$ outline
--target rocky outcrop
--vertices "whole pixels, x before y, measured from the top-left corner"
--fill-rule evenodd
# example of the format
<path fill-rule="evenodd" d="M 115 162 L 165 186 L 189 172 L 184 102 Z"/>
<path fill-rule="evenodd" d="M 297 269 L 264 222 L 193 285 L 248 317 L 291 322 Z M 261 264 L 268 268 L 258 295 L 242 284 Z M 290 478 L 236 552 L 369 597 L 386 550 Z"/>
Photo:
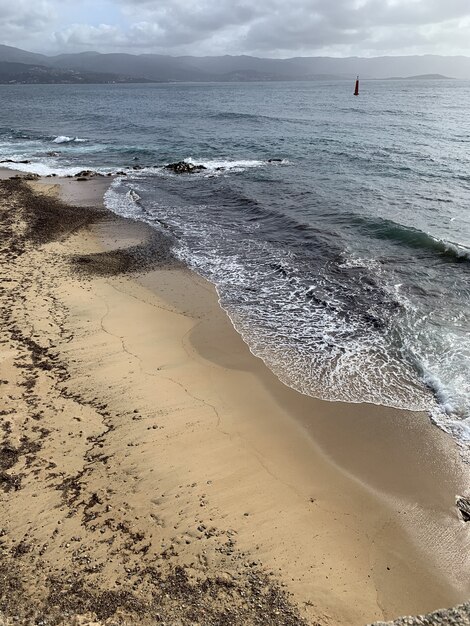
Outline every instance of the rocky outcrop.
<path fill-rule="evenodd" d="M 424 616 L 409 617 L 405 617 L 389 622 L 376 622 L 371 626 L 470 626 L 470 602 L 451 609 L 443 609 Z"/>
<path fill-rule="evenodd" d="M 171 170 L 175 173 L 181 174 L 182 173 L 192 173 L 203 170 L 208 169 L 202 165 L 197 165 L 183 161 L 181 161 L 176 163 L 172 163 L 165 166 L 165 168 Z"/>
<path fill-rule="evenodd" d="M 459 496 L 456 501 L 456 505 L 462 518 L 464 522 L 470 522 L 470 497 L 464 496 Z"/>

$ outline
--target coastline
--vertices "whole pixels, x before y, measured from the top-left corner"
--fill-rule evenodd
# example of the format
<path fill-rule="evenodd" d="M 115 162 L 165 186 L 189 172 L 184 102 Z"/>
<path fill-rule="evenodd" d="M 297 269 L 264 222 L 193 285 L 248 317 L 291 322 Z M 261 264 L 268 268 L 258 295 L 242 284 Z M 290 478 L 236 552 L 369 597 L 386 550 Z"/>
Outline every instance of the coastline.
<path fill-rule="evenodd" d="M 17 521 L 37 483 L 46 489 L 37 496 L 27 532 L 37 546 L 51 536 L 50 504 L 57 505 L 51 518 L 61 523 L 54 542 L 40 556 L 50 567 L 54 558 L 69 570 L 74 562 L 72 538 L 84 533 L 79 545 L 91 554 L 100 535 L 113 543 L 100 543 L 97 555 L 104 568 L 89 578 L 107 590 L 128 585 L 138 597 L 148 596 L 148 581 L 139 582 L 142 562 L 182 567 L 193 582 L 224 573 L 234 595 L 252 571 L 271 572 L 275 584 L 291 593 L 291 601 L 311 624 L 360 624 L 449 606 L 467 600 L 470 589 L 465 586 L 467 527 L 460 521 L 454 501 L 468 483 L 468 474 L 450 437 L 431 425 L 428 416 L 372 406 L 322 402 L 302 395 L 284 386 L 247 348 L 218 304 L 215 288 L 171 258 L 163 239 L 142 224 L 101 213 L 67 236 L 38 246 L 34 241 L 27 258 L 22 254 L 13 278 L 19 285 L 28 273 L 36 278 L 25 300 L 11 311 L 16 327 L 35 332 L 37 343 L 54 343 L 54 351 L 68 375 L 59 385 L 69 398 L 81 397 L 83 414 L 64 423 L 43 406 L 53 461 L 61 460 L 63 471 L 48 472 L 24 461 L 22 488 L 8 491 L 11 521 L 6 535 L 17 547 L 25 527 Z M 88 183 L 73 183 L 77 191 L 66 196 L 69 203 L 101 206 L 102 189 L 91 194 Z M 146 553 L 110 555 L 123 536 L 145 537 Z M 56 336 L 48 327 L 52 304 L 61 323 Z M 46 179 L 43 190 L 57 197 L 56 180 Z M 157 259 L 146 253 L 149 247 L 163 251 Z M 69 485 L 60 492 L 55 482 Z M 12 357 L 3 356 L 8 369 Z M 37 564 L 37 555 L 25 557 Z"/>

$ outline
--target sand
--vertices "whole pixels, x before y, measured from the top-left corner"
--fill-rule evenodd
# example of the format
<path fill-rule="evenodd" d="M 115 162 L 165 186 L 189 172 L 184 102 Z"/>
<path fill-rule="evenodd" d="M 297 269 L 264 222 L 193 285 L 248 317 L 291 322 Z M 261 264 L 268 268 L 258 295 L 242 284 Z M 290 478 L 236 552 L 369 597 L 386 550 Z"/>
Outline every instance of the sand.
<path fill-rule="evenodd" d="M 49 179 L 33 184 L 47 199 L 24 190 L 21 183 L 2 183 L 0 203 L 4 236 L 1 297 L 4 302 L 0 345 L 1 417 L 4 434 L 2 461 L 2 609 L 5 615 L 32 613 L 68 623 L 80 615 L 80 623 L 146 623 L 190 624 L 296 624 L 359 625 L 458 604 L 469 598 L 469 529 L 456 510 L 455 497 L 468 492 L 469 476 L 451 439 L 431 424 L 427 415 L 372 406 L 324 402 L 301 395 L 282 384 L 246 347 L 219 305 L 214 287 L 173 259 L 166 239 L 143 225 L 104 213 L 100 199 L 108 181 L 66 182 L 66 191 Z M 54 202 L 62 192 L 76 210 Z"/>

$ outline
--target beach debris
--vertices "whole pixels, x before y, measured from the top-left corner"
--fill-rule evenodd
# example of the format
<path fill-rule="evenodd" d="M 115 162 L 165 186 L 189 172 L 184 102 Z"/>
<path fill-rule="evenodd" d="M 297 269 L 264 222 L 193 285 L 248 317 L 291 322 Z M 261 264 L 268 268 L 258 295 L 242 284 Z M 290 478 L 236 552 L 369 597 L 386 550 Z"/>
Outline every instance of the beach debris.
<path fill-rule="evenodd" d="M 470 497 L 460 496 L 456 500 L 456 505 L 464 522 L 470 522 Z"/>
<path fill-rule="evenodd" d="M 203 165 L 199 164 L 197 165 L 185 161 L 181 161 L 176 163 L 171 163 L 165 166 L 166 169 L 169 169 L 178 174 L 183 173 L 192 173 L 198 171 L 204 170 L 208 169 Z"/>

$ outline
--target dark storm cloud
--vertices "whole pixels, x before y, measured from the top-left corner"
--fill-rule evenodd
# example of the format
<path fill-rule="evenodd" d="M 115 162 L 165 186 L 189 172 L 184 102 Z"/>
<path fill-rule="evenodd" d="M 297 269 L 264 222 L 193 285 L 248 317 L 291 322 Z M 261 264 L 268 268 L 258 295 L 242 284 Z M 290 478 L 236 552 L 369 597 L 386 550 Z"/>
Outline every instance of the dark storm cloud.
<path fill-rule="evenodd" d="M 16 0 L 0 0 L 0 25 L 6 43 L 26 46 L 30 42 L 44 41 L 44 46 L 77 50 L 91 48 L 104 50 L 148 51 L 197 54 L 256 53 L 271 56 L 305 54 L 372 54 L 376 51 L 398 54 L 402 52 L 434 52 L 439 53 L 470 52 L 470 0 L 289 0 L 267 0 L 263 2 L 250 0 L 133 0 L 101 0 L 73 3 L 69 0 Z M 73 22 L 68 23 L 66 6 L 73 7 Z M 94 14 L 99 15 L 99 23 L 93 18 Z"/>

